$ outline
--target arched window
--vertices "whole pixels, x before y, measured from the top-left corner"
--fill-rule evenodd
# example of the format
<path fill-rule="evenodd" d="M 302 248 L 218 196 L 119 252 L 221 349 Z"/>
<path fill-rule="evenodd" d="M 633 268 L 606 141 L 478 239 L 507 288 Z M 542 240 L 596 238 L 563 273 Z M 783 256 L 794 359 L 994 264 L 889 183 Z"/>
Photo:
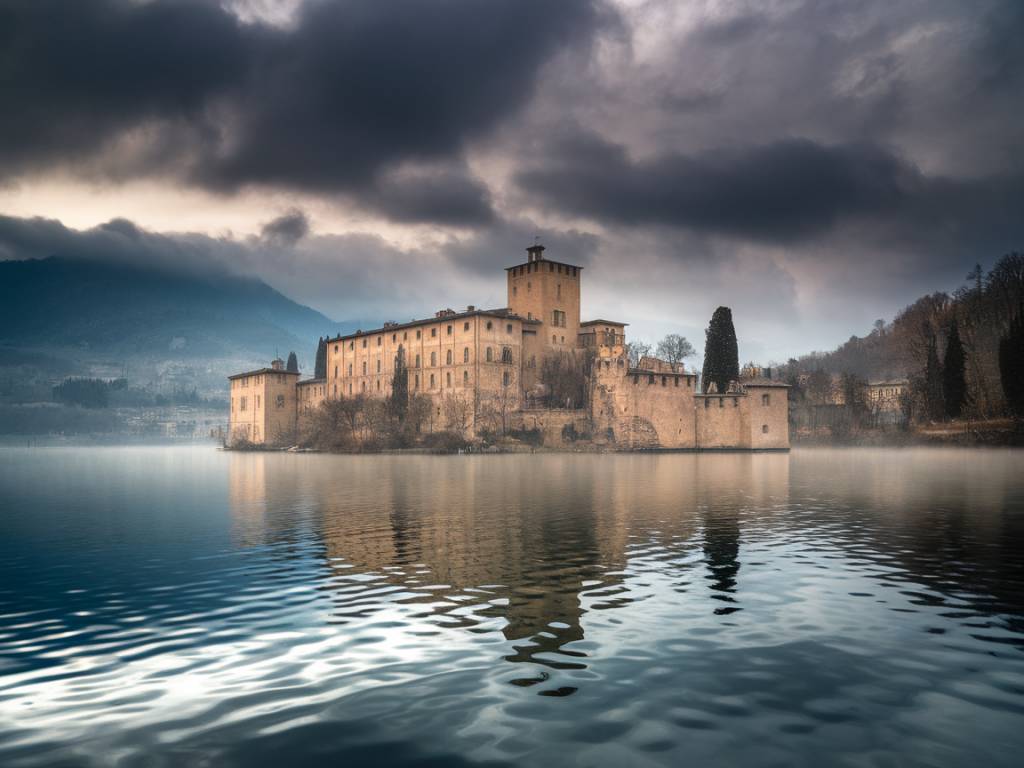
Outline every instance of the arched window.
<path fill-rule="evenodd" d="M 468 363 L 469 361 L 470 352 L 468 347 L 467 346 L 464 350 L 463 359 L 464 363 Z"/>
<path fill-rule="evenodd" d="M 419 376 L 417 373 L 414 377 L 414 389 L 419 389 Z"/>
<path fill-rule="evenodd" d="M 446 382 L 448 387 L 451 388 L 452 384 L 451 373 L 450 371 L 446 373 Z"/>
<path fill-rule="evenodd" d="M 436 362 L 436 352 L 431 352 L 431 367 L 435 367 L 437 363 Z"/>
<path fill-rule="evenodd" d="M 381 360 L 379 359 L 378 358 L 376 368 L 377 366 L 377 373 L 380 373 L 381 371 Z"/>
<path fill-rule="evenodd" d="M 417 354 L 415 358 L 415 367 L 420 369 L 421 365 L 421 358 L 419 354 Z"/>
<path fill-rule="evenodd" d="M 506 371 L 503 374 L 503 386 L 507 387 L 510 385 L 511 377 L 510 372 Z"/>
<path fill-rule="evenodd" d="M 492 348 L 488 347 L 486 349 L 486 354 L 485 358 L 487 362 L 491 362 L 493 358 Z"/>
<path fill-rule="evenodd" d="M 502 352 L 502 362 L 507 364 L 511 364 L 513 362 L 512 351 L 510 347 L 503 347 Z"/>
<path fill-rule="evenodd" d="M 446 354 L 446 363 L 450 366 L 453 362 L 453 354 L 452 350 L 448 350 Z"/>
<path fill-rule="evenodd" d="M 469 382 L 469 373 L 468 371 L 464 371 L 463 376 L 463 382 L 464 386 L 468 386 Z"/>
<path fill-rule="evenodd" d="M 435 385 L 435 378 L 434 374 L 430 374 L 430 389 L 433 389 Z"/>

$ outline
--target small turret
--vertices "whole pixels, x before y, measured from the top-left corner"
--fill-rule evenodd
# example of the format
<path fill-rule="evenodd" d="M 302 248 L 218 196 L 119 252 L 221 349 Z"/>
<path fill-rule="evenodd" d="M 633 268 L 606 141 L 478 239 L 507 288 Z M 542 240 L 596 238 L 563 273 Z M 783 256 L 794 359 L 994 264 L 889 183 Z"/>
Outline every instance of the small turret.
<path fill-rule="evenodd" d="M 528 262 L 535 262 L 543 260 L 543 254 L 545 247 L 540 244 L 534 244 L 526 249 L 528 254 Z"/>

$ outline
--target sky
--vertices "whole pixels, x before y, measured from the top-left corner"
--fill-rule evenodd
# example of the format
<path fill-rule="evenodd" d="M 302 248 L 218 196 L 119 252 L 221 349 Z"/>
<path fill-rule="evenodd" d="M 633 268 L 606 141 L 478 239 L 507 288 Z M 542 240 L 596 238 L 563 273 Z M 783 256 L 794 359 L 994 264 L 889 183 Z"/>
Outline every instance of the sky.
<path fill-rule="evenodd" d="M 404 321 L 448 307 L 505 305 L 504 273 L 538 237 L 550 258 L 583 266 L 583 315 L 629 322 L 628 336 L 652 340 L 680 332 L 702 349 L 704 328 L 717 305 L 732 307 L 743 361 L 769 362 L 835 346 L 928 292 L 956 289 L 976 262 L 988 267 L 1006 252 L 1024 250 L 1024 7 L 1020 0 L 599 0 L 74 0 L 0 0 L 0 259 L 38 258 L 53 254 L 249 274 L 340 321 Z"/>

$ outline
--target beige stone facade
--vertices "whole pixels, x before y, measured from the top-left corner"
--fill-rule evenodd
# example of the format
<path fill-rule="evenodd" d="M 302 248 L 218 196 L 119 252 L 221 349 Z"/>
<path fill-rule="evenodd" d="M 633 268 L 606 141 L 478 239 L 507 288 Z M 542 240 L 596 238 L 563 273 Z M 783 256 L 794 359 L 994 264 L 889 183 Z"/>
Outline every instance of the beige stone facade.
<path fill-rule="evenodd" d="M 271 444 L 294 440 L 298 373 L 285 371 L 282 360 L 273 360 L 271 367 L 239 374 L 229 377 L 230 398 L 228 435 L 230 444 L 246 442 L 257 444 Z"/>
<path fill-rule="evenodd" d="M 276 362 L 273 367 L 231 377 L 230 441 L 275 444 L 287 442 L 325 400 L 360 396 L 379 398 L 389 397 L 399 355 L 407 366 L 409 395 L 427 395 L 433 402 L 430 429 L 446 426 L 445 410 L 471 403 L 473 415 L 466 428 L 474 432 L 480 406 L 490 403 L 505 413 L 517 413 L 509 422 L 526 429 L 538 429 L 552 442 L 570 424 L 572 434 L 589 434 L 596 443 L 620 449 L 788 449 L 788 406 L 785 385 L 763 380 L 746 381 L 734 391 L 720 395 L 699 395 L 696 376 L 682 366 L 646 356 L 634 370 L 629 368 L 625 351 L 625 323 L 600 319 L 580 322 L 582 267 L 546 259 L 543 245 L 528 247 L 526 262 L 506 268 L 507 306 L 495 309 L 440 310 L 432 317 L 327 339 L 326 377 L 301 382 Z M 589 409 L 559 416 L 534 409 L 522 410 L 537 389 L 543 359 L 550 354 L 577 354 L 595 358 L 589 381 Z M 583 430 L 581 417 L 590 427 Z"/>

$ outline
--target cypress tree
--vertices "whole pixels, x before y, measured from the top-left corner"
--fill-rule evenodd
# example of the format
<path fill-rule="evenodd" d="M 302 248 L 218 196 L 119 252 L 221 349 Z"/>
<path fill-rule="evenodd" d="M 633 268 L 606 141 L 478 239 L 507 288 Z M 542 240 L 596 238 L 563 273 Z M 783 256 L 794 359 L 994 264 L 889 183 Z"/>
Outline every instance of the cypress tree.
<path fill-rule="evenodd" d="M 707 328 L 702 375 L 703 388 L 706 393 L 711 383 L 715 384 L 718 392 L 726 391 L 730 382 L 739 378 L 738 346 L 730 307 L 717 307 Z"/>
<path fill-rule="evenodd" d="M 942 371 L 943 397 L 946 416 L 952 418 L 956 418 L 960 416 L 967 401 L 967 387 L 965 373 L 966 354 L 959 334 L 956 320 L 954 318 L 949 331 Z"/>
<path fill-rule="evenodd" d="M 299 371 L 296 352 L 292 351 L 289 354 L 286 365 L 286 371 L 296 373 L 300 372 Z"/>
<path fill-rule="evenodd" d="M 938 357 L 936 340 L 933 335 L 928 343 L 924 377 L 924 397 L 926 411 L 929 419 L 936 420 L 942 419 L 945 411 L 943 405 L 943 384 L 942 369 Z"/>
<path fill-rule="evenodd" d="M 999 350 L 1000 377 L 1007 405 L 1012 413 L 1019 417 L 1024 417 L 1024 304 L 1022 304 L 1011 322 L 1008 332 L 1000 341 Z"/>
<path fill-rule="evenodd" d="M 321 379 L 326 378 L 327 368 L 327 342 L 326 338 L 322 337 L 318 339 L 318 345 L 315 358 L 315 365 L 314 378 Z"/>
<path fill-rule="evenodd" d="M 395 360 L 390 399 L 390 406 L 392 414 L 398 419 L 399 423 L 403 423 L 408 409 L 408 370 L 405 359 L 403 346 L 399 345 Z"/>

